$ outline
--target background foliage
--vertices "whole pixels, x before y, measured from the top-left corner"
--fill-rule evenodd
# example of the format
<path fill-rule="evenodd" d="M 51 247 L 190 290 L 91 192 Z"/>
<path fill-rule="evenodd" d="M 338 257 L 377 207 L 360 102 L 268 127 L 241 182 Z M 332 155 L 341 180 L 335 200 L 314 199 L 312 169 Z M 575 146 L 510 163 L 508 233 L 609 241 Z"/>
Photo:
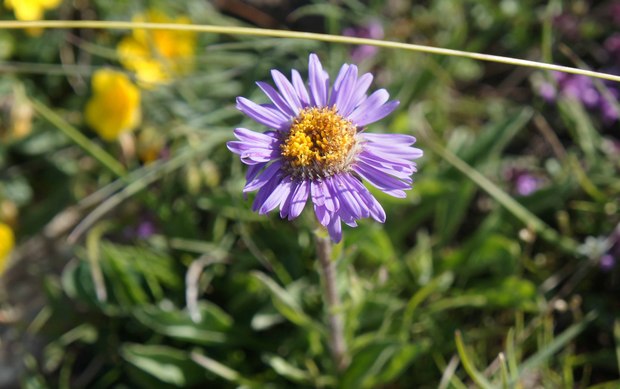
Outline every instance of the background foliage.
<path fill-rule="evenodd" d="M 614 388 L 620 386 L 619 270 L 620 142 L 617 119 L 604 114 L 605 101 L 617 109 L 618 85 L 562 78 L 549 72 L 385 49 L 361 53 L 351 46 L 306 41 L 198 34 L 191 70 L 162 85 L 141 85 L 141 123 L 114 142 L 103 141 L 86 124 L 84 113 L 92 74 L 100 68 L 119 70 L 136 82 L 134 74 L 122 68 L 116 46 L 130 32 L 109 30 L 51 30 L 47 31 L 0 31 L 0 87 L 2 112 L 0 154 L 0 221 L 12 226 L 18 239 L 0 292 L 0 386 L 47 387 L 292 387 L 389 388 L 542 387 Z M 357 229 L 345 228 L 344 242 L 335 249 L 351 363 L 345 373 L 336 374 L 329 356 L 326 327 L 312 236 L 313 216 L 307 211 L 293 223 L 253 213 L 241 193 L 246 169 L 225 147 L 234 127 L 258 128 L 234 108 L 236 95 L 261 100 L 255 80 L 267 80 L 270 68 L 306 70 L 308 52 L 317 52 L 332 75 L 351 58 L 402 103 L 395 114 L 372 127 L 374 131 L 414 134 L 424 151 L 413 191 L 402 201 L 373 191 L 387 211 L 386 225 L 365 221 Z M 148 9 L 157 9 L 172 18 L 187 15 L 194 24 L 236 25 L 364 35 L 359 27 L 382 25 L 384 39 L 545 61 L 614 72 L 620 63 L 620 50 L 611 41 L 620 24 L 620 2 L 476 0 L 389 1 L 162 1 L 118 2 L 95 0 L 63 3 L 45 14 L 48 19 L 126 20 Z M 12 11 L 4 10 L 0 17 L 12 20 Z"/>

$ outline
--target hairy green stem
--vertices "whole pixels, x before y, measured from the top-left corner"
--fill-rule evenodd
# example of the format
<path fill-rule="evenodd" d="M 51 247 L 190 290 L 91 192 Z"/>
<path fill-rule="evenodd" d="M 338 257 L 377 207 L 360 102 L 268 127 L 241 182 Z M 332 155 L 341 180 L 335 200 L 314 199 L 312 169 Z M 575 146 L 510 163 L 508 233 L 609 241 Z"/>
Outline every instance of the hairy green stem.
<path fill-rule="evenodd" d="M 323 285 L 329 325 L 330 349 L 336 368 L 340 372 L 346 369 L 349 363 L 347 353 L 346 343 L 344 337 L 344 329 L 340 298 L 337 289 L 335 264 L 332 258 L 332 244 L 329 236 L 324 236 L 319 232 L 315 233 L 317 253 L 321 270 L 322 280 Z"/>

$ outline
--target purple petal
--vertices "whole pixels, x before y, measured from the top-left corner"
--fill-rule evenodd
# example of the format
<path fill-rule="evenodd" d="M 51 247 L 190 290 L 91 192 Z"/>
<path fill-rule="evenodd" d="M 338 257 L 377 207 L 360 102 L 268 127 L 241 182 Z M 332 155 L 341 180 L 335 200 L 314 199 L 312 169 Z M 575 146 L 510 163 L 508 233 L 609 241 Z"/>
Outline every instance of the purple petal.
<path fill-rule="evenodd" d="M 403 134 L 390 134 L 368 133 L 364 133 L 363 138 L 372 142 L 376 144 L 382 144 L 388 146 L 396 147 L 407 146 L 414 144 L 416 142 L 416 138 L 412 136 Z"/>
<path fill-rule="evenodd" d="M 342 114 L 346 116 L 350 115 L 351 111 L 360 105 L 366 98 L 366 93 L 372 82 L 373 78 L 372 74 L 366 73 L 360 77 L 357 81 L 355 86 L 353 87 L 353 91 L 348 105 L 345 110 L 343 107 Z"/>
<path fill-rule="evenodd" d="M 284 75 L 277 70 L 270 71 L 274 81 L 280 92 L 296 116 L 302 108 L 302 106 L 297 93 L 294 87 Z"/>
<path fill-rule="evenodd" d="M 261 170 L 265 167 L 267 163 L 259 163 L 261 164 L 257 164 L 248 166 L 248 169 L 246 173 L 246 182 L 250 182 L 250 181 L 254 180 Z"/>
<path fill-rule="evenodd" d="M 358 69 L 355 65 L 350 65 L 343 76 L 341 82 L 334 86 L 331 98 L 332 103 L 330 105 L 335 104 L 340 114 L 346 117 L 350 112 L 352 107 L 350 103 L 352 99 L 351 99 L 357 80 Z"/>
<path fill-rule="evenodd" d="M 249 192 L 253 191 L 262 187 L 276 175 L 281 169 L 281 164 L 278 160 L 267 167 L 259 176 L 255 177 L 252 181 L 247 183 L 242 192 Z"/>
<path fill-rule="evenodd" d="M 317 205 L 324 206 L 325 200 L 320 181 L 319 182 L 315 181 L 311 181 L 311 195 L 313 203 Z"/>
<path fill-rule="evenodd" d="M 278 109 L 273 106 L 257 104 L 243 97 L 237 97 L 237 108 L 242 112 L 255 121 L 268 127 L 280 130 L 287 128 L 289 119 Z"/>
<path fill-rule="evenodd" d="M 404 190 L 412 189 L 409 185 L 378 170 L 360 161 L 358 161 L 355 165 L 353 170 L 374 186 L 388 194 L 395 197 L 400 198 L 406 197 Z"/>
<path fill-rule="evenodd" d="M 356 199 L 354 195 L 351 193 L 351 189 L 346 186 L 346 181 L 338 175 L 334 175 L 332 179 L 328 181 L 328 185 L 330 185 L 330 191 L 336 195 L 339 199 L 340 204 L 341 208 L 346 208 L 346 212 L 350 213 L 354 218 L 358 219 L 362 218 L 362 212 L 360 204 Z"/>
<path fill-rule="evenodd" d="M 417 159 L 423 156 L 423 151 L 417 148 L 409 147 L 399 147 L 395 146 L 379 145 L 370 143 L 366 143 L 364 146 L 365 150 L 384 157 L 405 160 L 412 160 Z"/>
<path fill-rule="evenodd" d="M 324 195 L 324 204 L 327 210 L 333 213 L 339 210 L 340 205 L 338 199 L 330 189 L 330 185 L 326 182 L 330 179 L 326 179 L 318 182 L 319 187 L 320 185 L 320 189 Z"/>
<path fill-rule="evenodd" d="M 342 231 L 341 222 L 339 217 L 334 217 L 326 226 L 330 236 L 335 243 L 337 243 L 341 241 L 342 237 Z"/>
<path fill-rule="evenodd" d="M 306 204 L 310 189 L 310 186 L 307 181 L 303 180 L 293 181 L 293 188 L 291 189 L 291 193 L 286 202 L 282 208 L 281 217 L 288 217 L 288 221 L 298 217 L 301 213 Z"/>
<path fill-rule="evenodd" d="M 297 113 L 274 88 L 270 85 L 264 82 L 255 82 L 259 87 L 270 99 L 279 110 L 284 113 L 293 117 L 297 115 Z"/>
<path fill-rule="evenodd" d="M 258 191 L 256 197 L 252 206 L 252 210 L 256 212 L 260 209 L 268 197 L 272 194 L 275 189 L 280 183 L 282 179 L 281 174 L 276 175 L 271 177 Z"/>
<path fill-rule="evenodd" d="M 329 223 L 331 219 L 331 215 L 326 209 L 323 205 L 318 205 L 314 204 L 314 209 L 317 219 L 321 225 L 325 226 Z"/>
<path fill-rule="evenodd" d="M 297 70 L 293 69 L 291 72 L 292 76 L 292 82 L 294 87 L 301 102 L 303 108 L 304 108 L 310 105 L 310 98 L 308 94 L 307 90 L 301 77 Z"/>
<path fill-rule="evenodd" d="M 318 57 L 316 54 L 312 53 L 309 57 L 309 85 L 311 101 L 312 104 L 318 107 L 323 107 L 327 104 L 328 82 L 328 77 L 323 70 L 322 66 Z"/>
<path fill-rule="evenodd" d="M 398 106 L 399 102 L 397 101 L 393 101 L 387 102 L 389 95 L 385 89 L 381 89 L 374 92 L 357 107 L 349 117 L 356 125 L 360 127 L 379 120 L 386 116 L 390 113 Z"/>
<path fill-rule="evenodd" d="M 227 142 L 227 148 L 232 152 L 240 155 L 242 162 L 248 165 L 253 165 L 270 161 L 279 157 L 279 147 L 278 149 L 279 140 L 274 136 L 274 132 L 259 133 L 243 128 L 237 128 L 234 132 L 236 137 L 241 141 L 233 141 Z"/>
<path fill-rule="evenodd" d="M 394 111 L 399 105 L 399 101 L 395 100 L 387 103 L 380 106 L 373 106 L 371 105 L 366 109 L 358 112 L 358 109 L 363 106 L 370 98 L 370 97 L 355 110 L 351 117 L 351 119 L 358 127 L 362 127 L 371 123 L 378 121 L 382 119 Z M 355 119 L 352 118 L 355 114 Z"/>
<path fill-rule="evenodd" d="M 278 184 L 268 196 L 265 200 L 260 207 L 258 211 L 259 214 L 265 214 L 271 211 L 279 205 L 283 204 L 286 200 L 290 193 L 291 185 L 291 180 L 290 176 L 287 176 Z"/>
<path fill-rule="evenodd" d="M 401 162 L 392 158 L 385 158 L 374 154 L 368 150 L 364 150 L 358 157 L 359 160 L 375 168 L 376 169 L 410 183 L 411 181 L 411 176 L 415 171 L 414 163 L 406 160 Z"/>
<path fill-rule="evenodd" d="M 381 205 L 361 182 L 356 178 L 352 176 L 345 176 L 345 181 L 348 187 L 353 189 L 352 193 L 358 200 L 360 204 L 364 204 L 366 207 L 362 209 L 365 213 L 364 217 L 371 216 L 376 220 L 382 223 L 385 222 L 386 215 Z"/>

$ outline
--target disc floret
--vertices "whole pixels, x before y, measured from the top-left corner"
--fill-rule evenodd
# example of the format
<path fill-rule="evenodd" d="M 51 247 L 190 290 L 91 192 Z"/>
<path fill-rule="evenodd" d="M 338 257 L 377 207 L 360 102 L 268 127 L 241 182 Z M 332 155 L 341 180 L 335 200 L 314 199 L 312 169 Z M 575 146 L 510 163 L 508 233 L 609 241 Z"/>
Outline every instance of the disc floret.
<path fill-rule="evenodd" d="M 338 114 L 336 107 L 310 107 L 302 110 L 294 120 L 289 131 L 284 134 L 281 146 L 281 154 L 285 161 L 285 167 L 293 177 L 307 179 L 325 178 L 335 174 L 347 171 L 354 158 L 357 142 L 356 137 L 357 129 L 352 122 Z"/>

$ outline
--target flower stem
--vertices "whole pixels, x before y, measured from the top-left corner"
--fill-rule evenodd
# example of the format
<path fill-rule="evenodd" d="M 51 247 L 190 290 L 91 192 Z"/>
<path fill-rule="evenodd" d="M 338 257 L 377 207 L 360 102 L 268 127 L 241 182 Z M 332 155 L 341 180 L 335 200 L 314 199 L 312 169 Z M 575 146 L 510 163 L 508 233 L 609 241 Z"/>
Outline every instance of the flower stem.
<path fill-rule="evenodd" d="M 335 364 L 337 371 L 341 372 L 345 370 L 349 363 L 344 335 L 343 317 L 341 312 L 341 304 L 340 297 L 337 290 L 336 277 L 336 269 L 335 264 L 332 260 L 332 246 L 331 239 L 327 236 L 323 236 L 319 231 L 315 235 L 317 252 L 321 269 L 322 283 L 324 290 L 324 296 L 327 310 L 329 325 L 329 344 L 333 360 Z"/>

